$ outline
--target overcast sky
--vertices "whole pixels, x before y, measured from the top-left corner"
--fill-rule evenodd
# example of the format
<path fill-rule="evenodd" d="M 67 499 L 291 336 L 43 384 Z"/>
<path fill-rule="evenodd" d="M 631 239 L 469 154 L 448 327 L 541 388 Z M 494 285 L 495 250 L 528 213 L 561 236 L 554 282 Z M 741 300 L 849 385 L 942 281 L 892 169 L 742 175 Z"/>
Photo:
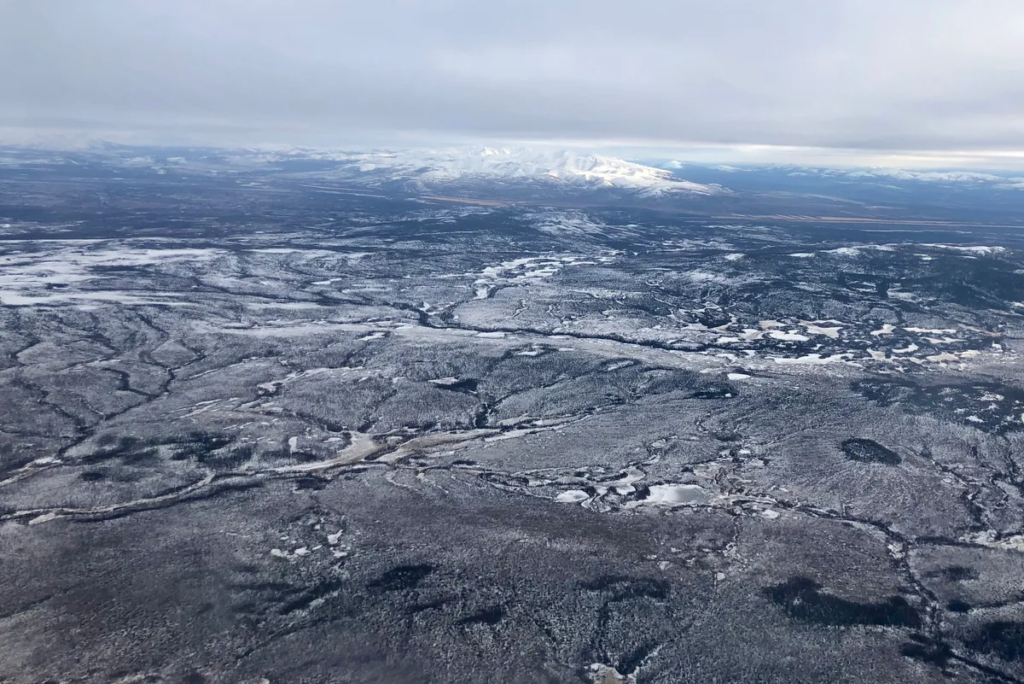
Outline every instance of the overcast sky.
<path fill-rule="evenodd" d="M 166 143 L 354 145 L 450 144 L 474 141 L 547 143 L 711 159 L 781 161 L 799 155 L 847 161 L 922 160 L 920 164 L 1019 166 L 1024 163 L 1024 0 L 255 0 L 0 0 L 0 127 L 7 139 L 86 135 L 126 141 Z"/>

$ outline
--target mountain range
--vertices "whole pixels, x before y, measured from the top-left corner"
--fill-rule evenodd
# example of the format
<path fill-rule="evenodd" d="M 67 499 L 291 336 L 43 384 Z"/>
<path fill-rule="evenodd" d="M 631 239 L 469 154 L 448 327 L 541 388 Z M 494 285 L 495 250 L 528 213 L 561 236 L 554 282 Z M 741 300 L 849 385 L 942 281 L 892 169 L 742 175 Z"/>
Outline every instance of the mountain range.
<path fill-rule="evenodd" d="M 569 189 L 612 189 L 645 196 L 658 196 L 670 194 L 710 195 L 725 191 L 720 186 L 696 183 L 680 178 L 670 171 L 603 155 L 583 154 L 568 150 L 552 151 L 515 147 L 494 148 L 485 147 L 473 149 L 387 151 L 363 153 L 340 153 L 293 150 L 273 154 L 267 161 L 285 162 L 310 159 L 337 163 L 336 173 L 346 179 L 370 184 L 403 183 L 424 190 L 477 182 L 499 182 L 504 185 L 551 186 Z"/>

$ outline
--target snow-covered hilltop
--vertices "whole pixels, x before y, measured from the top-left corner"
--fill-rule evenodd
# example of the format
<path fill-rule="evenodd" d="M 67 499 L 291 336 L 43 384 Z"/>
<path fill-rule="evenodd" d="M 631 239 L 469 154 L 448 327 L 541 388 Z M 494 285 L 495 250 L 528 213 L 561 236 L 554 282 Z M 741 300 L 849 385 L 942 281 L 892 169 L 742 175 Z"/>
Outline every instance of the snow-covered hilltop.
<path fill-rule="evenodd" d="M 485 185 L 539 190 L 608 190 L 648 197 L 672 195 L 709 195 L 724 191 L 722 187 L 691 182 L 678 177 L 673 172 L 611 157 L 565 150 L 555 151 L 520 148 L 484 148 L 466 149 L 381 151 L 361 153 L 300 149 L 279 150 L 245 155 L 248 160 L 257 159 L 263 163 L 296 162 L 310 160 L 332 165 L 328 174 L 345 181 L 374 185 L 401 183 L 423 191 L 442 191 L 446 188 Z M 322 176 L 326 170 L 321 168 L 314 172 Z"/>
<path fill-rule="evenodd" d="M 474 150 L 457 150 L 366 154 L 358 162 L 363 173 L 377 172 L 386 174 L 391 180 L 412 180 L 430 184 L 467 180 L 472 181 L 492 180 L 511 181 L 551 182 L 591 188 L 611 188 L 635 191 L 644 194 L 660 194 L 672 192 L 712 194 L 721 188 L 682 180 L 669 171 L 610 157 L 566 151 L 541 151 L 523 148 L 483 148 Z"/>

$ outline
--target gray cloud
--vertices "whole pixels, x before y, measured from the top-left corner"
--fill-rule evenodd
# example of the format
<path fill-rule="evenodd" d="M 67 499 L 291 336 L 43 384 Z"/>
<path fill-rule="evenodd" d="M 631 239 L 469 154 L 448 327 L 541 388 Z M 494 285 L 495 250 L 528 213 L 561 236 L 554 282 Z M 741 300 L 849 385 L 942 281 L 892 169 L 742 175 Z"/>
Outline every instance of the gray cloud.
<path fill-rule="evenodd" d="M 1024 148 L 1024 4 L 1017 0 L 715 0 L 545 0 L 53 0 L 46 2 L 0 1 L 0 124 L 33 128 L 90 126 L 131 131 L 155 140 L 196 138 L 204 141 L 325 143 L 406 138 L 581 139 L 605 141 L 804 146 L 874 150 L 1008 150 Z"/>

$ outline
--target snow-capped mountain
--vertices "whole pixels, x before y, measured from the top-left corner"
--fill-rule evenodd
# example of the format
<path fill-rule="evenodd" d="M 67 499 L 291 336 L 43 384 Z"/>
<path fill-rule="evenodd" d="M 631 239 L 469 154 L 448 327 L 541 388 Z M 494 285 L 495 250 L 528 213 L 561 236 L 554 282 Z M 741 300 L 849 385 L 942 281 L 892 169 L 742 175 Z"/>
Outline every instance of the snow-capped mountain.
<path fill-rule="evenodd" d="M 550 192 L 577 190 L 609 190 L 624 194 L 648 197 L 675 195 L 710 195 L 726 191 L 721 186 L 696 183 L 679 178 L 671 171 L 611 157 L 565 150 L 551 151 L 522 148 L 484 148 L 470 149 L 378 151 L 360 153 L 300 149 L 248 152 L 245 158 L 271 164 L 309 160 L 331 165 L 331 171 L 320 169 L 312 173 L 332 176 L 340 180 L 371 185 L 401 184 L 411 189 L 438 192 L 453 188 L 487 185 L 492 189 L 523 190 Z"/>
<path fill-rule="evenodd" d="M 672 193 L 711 194 L 722 190 L 718 187 L 690 182 L 679 178 L 669 171 L 610 157 L 566 151 L 549 152 L 520 148 L 483 148 L 475 150 L 458 150 L 368 154 L 357 160 L 361 172 L 387 175 L 391 180 L 412 180 L 428 185 L 465 181 L 493 180 L 561 183 L 584 188 L 610 188 L 633 191 L 648 195 Z"/>

